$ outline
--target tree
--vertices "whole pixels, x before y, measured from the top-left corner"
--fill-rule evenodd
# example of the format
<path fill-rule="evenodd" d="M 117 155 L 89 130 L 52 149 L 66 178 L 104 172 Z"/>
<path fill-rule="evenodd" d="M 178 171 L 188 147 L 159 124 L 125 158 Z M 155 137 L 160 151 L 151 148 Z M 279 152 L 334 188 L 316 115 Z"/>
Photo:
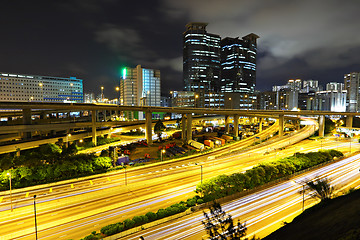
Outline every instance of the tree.
<path fill-rule="evenodd" d="M 154 127 L 154 132 L 159 135 L 158 136 L 159 141 L 162 141 L 161 136 L 162 131 L 165 129 L 165 126 L 161 120 L 159 119 L 156 123 Z"/>
<path fill-rule="evenodd" d="M 231 215 L 222 210 L 221 205 L 214 201 L 213 205 L 209 207 L 210 211 L 210 215 L 204 212 L 205 221 L 202 221 L 206 231 L 209 236 L 209 239 L 224 240 L 239 240 L 246 235 L 246 223 L 241 224 L 239 220 L 236 228 L 234 225 L 233 220 Z"/>
<path fill-rule="evenodd" d="M 327 178 L 321 179 L 318 178 L 318 179 L 313 180 L 306 183 L 307 187 L 307 191 L 312 191 L 311 196 L 314 198 L 318 198 L 322 201 L 326 200 L 331 199 L 334 191 L 334 189 L 331 185 L 329 180 Z"/>

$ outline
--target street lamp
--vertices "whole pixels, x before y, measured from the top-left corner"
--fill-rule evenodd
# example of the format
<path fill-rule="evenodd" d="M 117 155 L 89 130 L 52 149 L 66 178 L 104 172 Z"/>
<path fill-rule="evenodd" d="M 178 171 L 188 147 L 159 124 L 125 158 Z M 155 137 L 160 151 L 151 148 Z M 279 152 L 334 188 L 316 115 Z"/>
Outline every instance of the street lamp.
<path fill-rule="evenodd" d="M 36 195 L 33 196 L 34 200 L 34 210 L 35 224 L 35 228 L 36 240 L 38 239 L 37 232 L 37 225 L 36 210 L 36 203 L 35 198 L 36 200 Z"/>
<path fill-rule="evenodd" d="M 203 166 L 201 165 L 200 164 L 201 170 L 201 185 L 203 181 Z M 195 163 L 195 165 L 200 165 L 198 163 Z"/>
<path fill-rule="evenodd" d="M 7 174 L 9 177 L 10 193 L 10 197 L 11 207 L 11 213 L 13 211 L 12 202 L 12 181 L 11 172 L 8 172 Z"/>
<path fill-rule="evenodd" d="M 303 202 L 302 200 L 302 211 L 304 211 L 304 202 L 305 198 L 304 200 L 305 187 L 306 183 L 304 183 L 293 181 L 294 182 L 297 184 L 298 184 L 302 185 L 303 189 L 302 190 L 302 196 L 303 194 L 302 198 Z"/>
<path fill-rule="evenodd" d="M 41 88 L 41 102 L 43 102 L 43 83 L 39 83 L 39 87 Z"/>
<path fill-rule="evenodd" d="M 199 104 L 197 104 L 199 96 L 197 93 L 195 96 L 195 108 L 199 107 L 197 105 Z"/>
<path fill-rule="evenodd" d="M 163 149 L 161 151 L 161 161 L 163 161 L 163 155 L 166 151 L 167 150 Z"/>
<path fill-rule="evenodd" d="M 71 137 L 71 136 L 70 132 L 68 135 L 67 133 L 66 140 L 67 144 L 67 148 L 69 148 L 69 137 Z"/>
<path fill-rule="evenodd" d="M 115 89 L 118 93 L 119 91 L 119 106 L 120 104 L 120 98 L 121 100 L 120 91 L 120 87 L 117 86 Z"/>
<path fill-rule="evenodd" d="M 101 102 L 103 102 L 104 96 L 103 92 L 104 88 L 105 87 L 101 86 Z"/>
<path fill-rule="evenodd" d="M 230 102 L 230 109 L 232 109 L 233 108 L 232 99 L 230 96 L 228 99 Z"/>
<path fill-rule="evenodd" d="M 124 164 L 124 174 L 125 180 L 124 178 L 125 182 L 126 187 L 127 185 L 127 175 L 126 168 L 127 168 Z"/>

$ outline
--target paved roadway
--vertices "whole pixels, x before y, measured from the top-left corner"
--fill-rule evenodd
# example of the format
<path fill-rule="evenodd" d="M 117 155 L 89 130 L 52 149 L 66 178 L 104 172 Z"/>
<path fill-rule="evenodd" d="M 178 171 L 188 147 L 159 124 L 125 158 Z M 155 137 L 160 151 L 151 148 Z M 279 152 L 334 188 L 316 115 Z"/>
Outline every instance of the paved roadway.
<path fill-rule="evenodd" d="M 248 236 L 256 235 L 258 237 L 264 237 L 280 227 L 284 221 L 289 222 L 302 211 L 302 194 L 300 194 L 302 187 L 301 182 L 318 177 L 323 178 L 325 177 L 331 180 L 331 184 L 337 189 L 337 195 L 351 187 L 359 188 L 360 184 L 359 172 L 360 164 L 360 153 L 356 155 L 301 175 L 290 180 L 265 189 L 222 205 L 222 208 L 233 217 L 234 220 L 246 221 L 248 229 Z M 200 211 L 193 214 L 181 218 L 140 232 L 121 239 L 135 240 L 142 236 L 147 240 L 159 240 L 164 239 L 168 240 L 187 239 L 205 239 L 207 236 L 201 223 L 204 219 L 203 213 Z M 317 202 L 308 195 L 310 194 L 305 194 L 305 208 Z"/>
<path fill-rule="evenodd" d="M 180 162 L 142 168 L 128 172 L 128 186 L 124 186 L 124 173 L 109 176 L 110 182 L 106 177 L 93 179 L 93 185 L 88 181 L 80 181 L 74 184 L 74 189 L 69 188 L 69 185 L 53 187 L 51 194 L 42 192 L 36 192 L 40 197 L 37 204 L 38 212 L 39 235 L 40 239 L 58 239 L 80 238 L 95 230 L 99 230 L 102 226 L 153 210 L 170 205 L 175 202 L 186 199 L 187 196 L 193 196 L 193 188 L 200 180 L 200 167 L 184 161 L 184 163 Z M 207 156 L 192 159 L 203 165 L 204 179 L 223 173 L 229 173 L 236 172 L 240 169 L 246 169 L 263 160 L 265 151 L 273 152 L 266 156 L 270 159 L 291 154 L 295 151 L 310 151 L 318 147 L 311 141 L 280 152 L 274 152 L 273 148 L 297 139 L 293 138 L 286 138 L 279 142 L 236 155 L 210 161 L 206 160 Z M 19 236 L 19 239 L 32 239 L 34 234 L 31 199 L 29 196 L 22 201 L 15 201 L 16 205 L 14 212 L 3 218 L 2 224 L 5 228 L 0 229 L 0 236 L 7 238 Z M 342 148 L 344 144 L 349 149 L 349 143 L 333 142 L 328 143 L 322 142 L 323 147 Z M 2 215 L 8 213 L 9 205 L 7 201 L 1 205 Z M 308 134 L 309 129 L 304 129 L 303 134 Z M 353 143 L 353 151 L 355 146 Z"/>

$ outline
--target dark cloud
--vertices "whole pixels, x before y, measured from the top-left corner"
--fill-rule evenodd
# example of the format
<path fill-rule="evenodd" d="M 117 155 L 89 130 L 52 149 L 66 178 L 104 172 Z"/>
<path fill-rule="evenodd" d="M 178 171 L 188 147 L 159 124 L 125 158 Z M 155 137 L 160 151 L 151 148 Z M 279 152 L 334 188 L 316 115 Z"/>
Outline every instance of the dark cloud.
<path fill-rule="evenodd" d="M 339 71 L 360 71 L 360 54 L 359 50 L 360 34 L 357 30 L 360 20 L 356 17 L 360 8 L 360 1 L 317 0 L 287 1 L 278 0 L 262 1 L 231 0 L 217 1 L 200 0 L 196 1 L 188 0 L 179 1 L 163 0 L 164 8 L 169 17 L 178 18 L 171 13 L 181 9 L 188 14 L 189 21 L 204 21 L 209 23 L 207 31 L 225 36 L 243 36 L 249 33 L 253 32 L 261 36 L 258 42 L 259 56 L 263 51 L 268 53 L 258 58 L 258 84 L 262 81 L 267 82 L 271 75 L 272 83 L 281 81 L 280 77 L 284 77 L 283 82 L 292 75 L 301 75 L 305 78 L 312 78 L 311 74 L 321 70 L 325 72 L 335 69 Z M 341 82 L 342 78 L 332 80 Z M 357 63 L 354 70 L 353 63 Z M 298 65 L 300 59 L 302 64 Z"/>
<path fill-rule="evenodd" d="M 334 81 L 341 82 L 343 74 L 352 71 L 360 71 L 360 36 L 358 14 L 360 1 L 318 0 L 314 1 L 308 0 L 297 1 L 265 0 L 252 1 L 244 0 L 161 0 L 134 2 L 125 2 L 113 0 L 77 0 L 47 1 L 43 0 L 31 1 L 20 0 L 16 1 L 4 1 L 0 18 L 2 33 L 0 53 L 0 71 L 8 72 L 62 76 L 74 76 L 84 79 L 84 87 L 86 92 L 90 91 L 99 92 L 99 85 L 104 85 L 106 95 L 116 97 L 114 89 L 119 79 L 119 69 L 124 66 L 133 67 L 139 64 L 147 68 L 161 69 L 163 93 L 167 93 L 169 89 L 182 90 L 182 34 L 185 30 L 186 23 L 193 21 L 209 22 L 208 31 L 222 36 L 241 37 L 252 32 L 260 36 L 258 43 L 258 60 L 257 85 L 259 90 L 268 89 L 275 84 L 284 84 L 287 79 L 295 77 L 318 79 L 323 82 Z"/>

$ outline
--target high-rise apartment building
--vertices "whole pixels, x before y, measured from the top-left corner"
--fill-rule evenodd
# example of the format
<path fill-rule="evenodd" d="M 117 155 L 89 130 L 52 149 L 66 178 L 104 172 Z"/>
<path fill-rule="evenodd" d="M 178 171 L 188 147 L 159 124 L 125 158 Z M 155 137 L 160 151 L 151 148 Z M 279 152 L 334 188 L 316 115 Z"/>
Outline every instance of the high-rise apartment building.
<path fill-rule="evenodd" d="M 142 68 L 141 65 L 137 65 L 136 68 L 124 68 L 120 80 L 120 105 L 133 106 L 161 106 L 161 89 L 160 74 L 160 70 Z M 141 113 L 139 116 L 132 116 L 128 118 L 142 119 Z"/>
<path fill-rule="evenodd" d="M 23 74 L 15 74 L 0 72 L 0 101 L 19 102 L 74 102 L 83 103 L 83 85 L 82 80 L 75 77 L 68 78 L 47 76 L 42 76 Z"/>
<path fill-rule="evenodd" d="M 352 72 L 344 75 L 344 80 L 345 90 L 347 90 L 347 94 L 346 107 L 347 111 L 352 112 L 357 112 L 360 110 L 359 97 L 360 88 L 359 84 L 360 78 L 360 72 Z"/>
<path fill-rule="evenodd" d="M 184 90 L 196 92 L 200 95 L 201 107 L 205 101 L 204 99 L 204 93 L 211 92 L 218 92 L 220 88 L 220 41 L 221 39 L 219 35 L 208 33 L 206 30 L 207 23 L 192 22 L 186 25 L 186 30 L 183 34 L 183 68 Z"/>

